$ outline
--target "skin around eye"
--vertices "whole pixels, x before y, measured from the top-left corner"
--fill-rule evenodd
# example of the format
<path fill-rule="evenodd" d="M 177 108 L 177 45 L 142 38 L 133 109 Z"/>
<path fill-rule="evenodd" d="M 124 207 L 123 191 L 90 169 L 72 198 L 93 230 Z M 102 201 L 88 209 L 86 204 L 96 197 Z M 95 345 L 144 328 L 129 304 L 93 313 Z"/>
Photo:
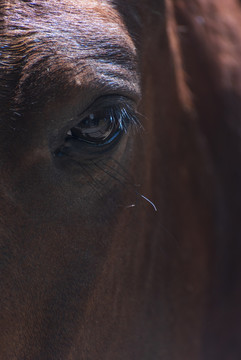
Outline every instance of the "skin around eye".
<path fill-rule="evenodd" d="M 113 151 L 117 145 L 121 140 L 122 136 L 127 133 L 129 127 L 141 128 L 136 112 L 136 105 L 132 100 L 122 96 L 108 95 L 97 99 L 86 111 L 77 117 L 75 124 L 67 132 L 65 128 L 65 136 L 63 135 L 62 145 L 55 149 L 53 153 L 54 157 L 63 158 L 68 157 L 84 161 L 94 157 L 96 158 L 105 154 L 109 151 Z"/>

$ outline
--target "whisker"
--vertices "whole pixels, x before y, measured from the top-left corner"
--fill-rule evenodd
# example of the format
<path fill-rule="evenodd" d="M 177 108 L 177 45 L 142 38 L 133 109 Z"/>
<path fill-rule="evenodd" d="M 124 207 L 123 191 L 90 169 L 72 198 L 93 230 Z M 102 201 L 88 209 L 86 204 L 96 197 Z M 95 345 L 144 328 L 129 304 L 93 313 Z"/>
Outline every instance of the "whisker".
<path fill-rule="evenodd" d="M 123 182 L 117 177 L 112 174 L 111 173 L 100 166 L 99 167 L 98 163 L 94 162 L 92 163 L 99 169 L 109 176 L 123 185 L 130 185 L 132 184 L 126 181 Z M 116 173 L 116 170 L 115 169 L 111 169 L 114 170 Z"/>
<path fill-rule="evenodd" d="M 92 189 L 94 191 L 98 194 L 99 199 L 103 198 L 102 197 L 102 196 L 99 190 L 98 189 L 98 182 L 97 184 L 93 176 L 87 171 L 86 167 L 81 164 L 80 162 L 76 161 L 75 162 L 79 163 L 78 164 L 81 168 L 87 175 L 90 178 L 91 182 L 90 181 L 89 185 Z"/>
<path fill-rule="evenodd" d="M 158 210 L 156 206 L 152 201 L 142 194 L 136 190 L 136 185 L 128 181 L 124 181 L 120 179 L 102 167 L 97 163 L 96 162 L 92 162 L 92 166 L 93 165 L 115 180 L 119 182 L 122 186 L 126 185 L 134 190 L 135 194 L 139 196 L 141 198 L 145 200 L 151 205 L 155 212 L 159 211 Z M 84 167 L 80 162 L 76 161 L 81 167 L 83 170 L 88 176 L 91 180 L 93 182 L 89 184 L 93 190 L 97 193 L 100 199 L 102 198 L 101 194 L 98 189 L 98 184 L 92 175 L 88 172 L 86 168 L 86 164 Z M 171 238 L 177 242 L 177 240 L 175 236 L 163 225 L 160 222 L 159 225 L 170 237 Z M 126 179 L 126 177 L 120 173 L 115 169 L 109 166 L 102 161 L 103 164 L 110 169 L 119 175 L 124 179 Z M 131 204 L 123 207 L 127 209 L 136 207 L 136 204 Z M 128 172 L 120 165 L 123 171 L 124 172 L 129 176 Z M 118 164 L 120 164 L 118 162 L 111 158 L 111 160 L 112 160 Z M 87 165 L 90 169 L 91 172 L 91 169 L 89 165 Z M 102 186 L 104 185 L 100 183 Z"/>
<path fill-rule="evenodd" d="M 115 180 L 119 182 L 123 185 L 126 185 L 131 187 L 134 191 L 136 195 L 145 200 L 151 205 L 155 212 L 159 211 L 158 210 L 156 206 L 152 201 L 142 194 L 136 190 L 137 185 L 125 180 L 124 182 L 119 179 L 112 174 L 108 171 L 107 171 L 97 164 L 95 162 L 94 165 L 111 177 Z M 177 242 L 176 238 L 163 224 L 159 223 L 159 225 L 168 236 Z M 115 169 L 102 161 L 101 161 L 104 165 L 125 179 L 127 178 Z M 112 158 L 108 158 L 110 159 L 118 165 L 119 165 L 123 172 L 130 176 L 130 175 L 123 167 L 118 161 Z M 132 208 L 136 207 L 136 204 L 133 204 L 129 205 L 123 207 L 126 209 Z"/>
<path fill-rule="evenodd" d="M 101 167 L 96 163 L 94 163 L 97 167 L 108 175 L 112 177 L 114 179 L 119 182 L 123 185 L 127 185 L 133 188 L 134 188 L 134 192 L 139 196 L 144 199 L 150 204 L 151 204 L 155 211 L 157 212 L 157 208 L 153 202 L 143 195 L 139 193 L 136 189 L 136 186 L 132 183 L 125 181 L 123 182 L 108 171 Z M 111 169 L 113 170 L 118 173 L 116 170 L 117 169 Z M 104 165 L 108 167 L 105 163 Z M 122 174 L 121 176 L 125 178 Z"/>
<path fill-rule="evenodd" d="M 135 204 L 132 204 L 124 207 L 127 209 L 128 208 L 132 208 L 136 206 Z"/>
<path fill-rule="evenodd" d="M 124 179 L 126 184 L 129 184 L 134 186 L 133 183 L 133 179 L 128 179 L 127 176 L 129 177 L 131 175 L 126 171 L 125 170 L 126 175 L 124 175 L 119 171 L 113 167 L 109 165 L 103 161 L 101 161 L 102 164 L 108 168 L 113 171 L 117 174 Z M 124 173 L 124 169 L 122 169 L 120 165 L 117 161 L 115 161 L 119 168 L 120 166 L 121 170 L 123 170 Z M 113 160 L 114 161 L 111 157 L 110 160 Z"/>
<path fill-rule="evenodd" d="M 157 212 L 157 208 L 153 202 L 149 199 L 143 195 L 137 192 L 139 195 L 149 203 L 150 203 L 156 212 Z"/>
<path fill-rule="evenodd" d="M 99 199 L 103 198 L 102 197 L 100 192 L 97 187 L 96 183 L 94 179 L 85 168 L 82 167 L 83 171 L 89 176 L 92 181 L 93 182 L 89 184 L 93 191 L 94 190 L 98 195 Z"/>

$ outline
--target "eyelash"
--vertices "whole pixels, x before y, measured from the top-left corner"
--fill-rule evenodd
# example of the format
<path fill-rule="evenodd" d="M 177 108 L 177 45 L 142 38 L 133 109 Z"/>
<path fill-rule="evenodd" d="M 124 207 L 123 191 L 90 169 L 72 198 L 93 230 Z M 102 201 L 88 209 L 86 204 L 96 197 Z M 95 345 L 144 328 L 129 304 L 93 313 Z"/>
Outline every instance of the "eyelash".
<path fill-rule="evenodd" d="M 108 109 L 109 111 L 108 116 L 113 119 L 112 121 L 117 123 L 121 132 L 127 133 L 129 127 L 132 126 L 140 127 L 140 124 L 137 116 L 135 111 L 130 106 L 126 104 L 125 106 L 120 105 L 116 105 L 113 107 Z"/>

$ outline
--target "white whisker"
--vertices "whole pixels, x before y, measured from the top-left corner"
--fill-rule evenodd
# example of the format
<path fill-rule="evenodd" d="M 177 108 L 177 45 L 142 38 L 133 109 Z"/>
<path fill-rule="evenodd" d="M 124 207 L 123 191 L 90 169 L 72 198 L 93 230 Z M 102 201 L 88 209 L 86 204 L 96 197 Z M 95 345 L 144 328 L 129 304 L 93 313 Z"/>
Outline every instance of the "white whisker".
<path fill-rule="evenodd" d="M 144 199 L 151 204 L 155 211 L 157 212 L 157 208 L 153 202 L 143 195 L 139 193 L 140 196 Z"/>
<path fill-rule="evenodd" d="M 125 208 L 132 208 L 136 206 L 135 204 L 130 204 L 132 205 L 125 206 Z"/>

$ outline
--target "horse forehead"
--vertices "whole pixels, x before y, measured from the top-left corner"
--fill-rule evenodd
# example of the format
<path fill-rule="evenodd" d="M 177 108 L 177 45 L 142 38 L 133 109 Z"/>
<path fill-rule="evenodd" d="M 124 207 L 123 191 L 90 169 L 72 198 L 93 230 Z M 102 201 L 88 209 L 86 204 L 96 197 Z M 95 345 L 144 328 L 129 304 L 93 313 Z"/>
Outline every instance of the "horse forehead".
<path fill-rule="evenodd" d="M 18 88 L 23 90 L 15 96 L 16 103 L 24 103 L 26 90 L 31 92 L 26 97 L 36 96 L 31 103 L 39 103 L 49 88 L 52 95 L 54 86 L 63 93 L 68 92 L 74 87 L 84 89 L 109 87 L 111 91 L 119 88 L 128 89 L 131 93 L 139 94 L 139 77 L 136 62 L 136 49 L 126 29 L 118 12 L 107 1 L 68 1 L 64 0 L 34 1 L 29 2 L 16 0 L 3 6 L 4 21 L 6 25 L 4 32 L 6 47 L 3 51 L 7 57 L 3 66 L 10 72 L 11 68 L 18 68 Z M 35 84 L 38 84 L 37 90 Z"/>
<path fill-rule="evenodd" d="M 33 55 L 36 63 L 36 54 L 45 55 L 52 52 L 55 58 L 58 56 L 71 64 L 76 63 L 81 66 L 81 60 L 99 59 L 103 62 L 108 61 L 118 62 L 130 66 L 132 70 L 136 53 L 135 47 L 131 38 L 123 23 L 119 14 L 107 1 L 70 1 L 62 0 L 57 2 L 57 0 L 28 2 L 19 0 L 5 6 L 4 12 L 5 32 L 8 36 L 7 44 L 14 50 L 14 56 L 18 56 L 17 52 L 25 51 L 26 55 L 26 61 Z"/>
<path fill-rule="evenodd" d="M 55 36 L 60 37 L 67 37 L 70 33 L 72 36 L 68 38 L 68 41 L 74 43 L 81 35 L 81 41 L 83 45 L 89 44 L 92 40 L 107 39 L 111 42 L 115 42 L 118 37 L 118 43 L 134 49 L 132 40 L 124 26 L 120 15 L 108 1 L 98 1 L 94 0 L 84 1 L 70 1 L 62 0 L 58 1 L 54 0 L 44 1 L 31 1 L 15 0 L 9 4 L 7 3 L 3 5 L 4 12 L 6 16 L 5 21 L 13 27 L 15 33 L 24 34 L 24 33 L 34 31 L 49 37 Z"/>

